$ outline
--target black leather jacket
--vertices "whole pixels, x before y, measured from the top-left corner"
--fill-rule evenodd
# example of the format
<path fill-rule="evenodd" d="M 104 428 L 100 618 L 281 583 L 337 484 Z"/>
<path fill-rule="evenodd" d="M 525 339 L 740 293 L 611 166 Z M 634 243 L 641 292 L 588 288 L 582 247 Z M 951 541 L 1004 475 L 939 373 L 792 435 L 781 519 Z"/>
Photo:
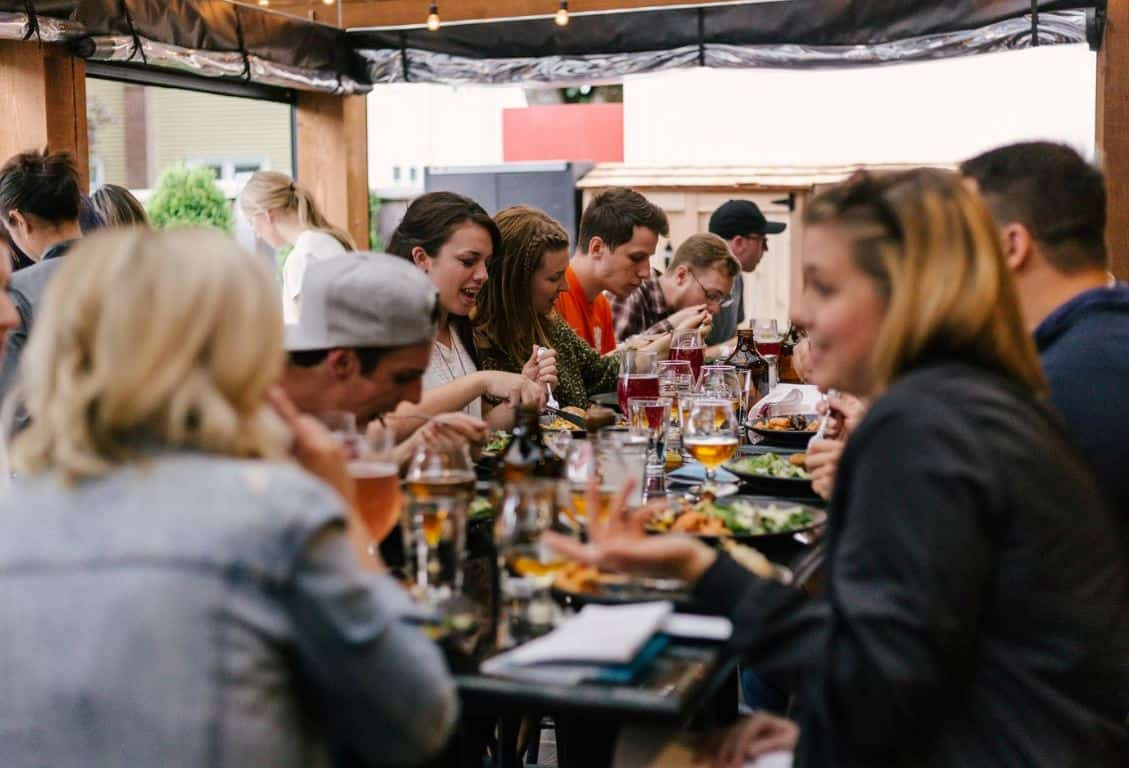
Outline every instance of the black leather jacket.
<path fill-rule="evenodd" d="M 1129 765 L 1126 716 L 1129 711 L 1129 542 L 1122 519 L 1099 498 L 1092 476 L 1071 450 L 1055 417 L 1003 379 L 969 365 L 941 361 L 901 377 L 873 407 L 844 450 L 830 512 L 824 598 L 812 601 L 794 590 L 757 580 L 724 555 L 697 585 L 696 594 L 735 621 L 734 645 L 762 671 L 788 679 L 798 692 L 802 731 L 797 766 L 1043 766 L 1061 768 Z"/>

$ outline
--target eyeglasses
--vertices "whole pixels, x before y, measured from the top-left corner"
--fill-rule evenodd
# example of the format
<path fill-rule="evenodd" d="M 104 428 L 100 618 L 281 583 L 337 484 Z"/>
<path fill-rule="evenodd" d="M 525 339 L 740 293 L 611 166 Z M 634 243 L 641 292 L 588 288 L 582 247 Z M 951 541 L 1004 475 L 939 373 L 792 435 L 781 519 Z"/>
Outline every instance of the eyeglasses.
<path fill-rule="evenodd" d="M 724 293 L 714 290 L 707 290 L 700 281 L 692 270 L 688 270 L 688 274 L 693 278 L 695 282 L 702 290 L 705 295 L 707 303 L 717 303 L 721 309 L 731 307 L 734 303 L 734 299 L 730 293 Z"/>

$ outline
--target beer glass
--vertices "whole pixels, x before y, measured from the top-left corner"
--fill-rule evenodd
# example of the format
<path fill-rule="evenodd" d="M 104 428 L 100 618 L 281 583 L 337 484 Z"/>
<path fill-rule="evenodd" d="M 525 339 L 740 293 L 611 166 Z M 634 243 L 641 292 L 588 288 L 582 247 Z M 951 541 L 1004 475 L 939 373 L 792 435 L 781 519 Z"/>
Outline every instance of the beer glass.
<path fill-rule="evenodd" d="M 416 450 L 405 478 L 405 486 L 410 506 L 408 517 L 412 531 L 409 558 L 414 554 L 417 585 L 426 602 L 443 602 L 462 589 L 462 569 L 466 535 L 467 510 L 475 491 L 476 477 L 466 446 L 443 445 L 434 447 L 422 443 Z"/>
<path fill-rule="evenodd" d="M 673 331 L 669 359 L 674 360 L 684 360 L 691 364 L 692 372 L 695 382 L 699 377 L 704 362 L 705 348 L 700 332 L 695 329 L 686 329 Z"/>
<path fill-rule="evenodd" d="M 356 507 L 375 545 L 379 545 L 392 531 L 400 520 L 402 509 L 402 501 L 399 472 L 395 455 L 395 436 L 391 429 L 371 428 L 365 439 L 356 440 L 356 453 L 349 458 L 348 471 L 353 483 Z"/>
<path fill-rule="evenodd" d="M 619 405 L 624 416 L 628 416 L 628 400 L 633 397 L 655 397 L 659 395 L 658 382 L 655 367 L 655 356 L 652 352 L 628 349 L 623 352 L 617 389 Z"/>
<path fill-rule="evenodd" d="M 705 467 L 705 481 L 701 491 L 717 493 L 716 477 L 717 469 L 736 454 L 738 446 L 738 424 L 732 400 L 706 397 L 698 397 L 690 405 L 683 428 L 683 443 L 689 453 Z"/>
<path fill-rule="evenodd" d="M 528 629 L 535 633 L 551 626 L 555 610 L 547 592 L 558 572 L 568 561 L 555 550 L 541 542 L 544 531 L 558 529 L 557 480 L 533 478 L 509 484 L 505 488 L 502 502 L 495 520 L 495 543 L 499 558 L 499 573 L 503 574 L 503 591 L 510 606 L 507 623 L 512 634 L 523 634 L 522 629 Z"/>
<path fill-rule="evenodd" d="M 669 416 L 671 410 L 672 402 L 670 398 L 661 397 L 657 398 L 633 398 L 629 400 L 629 423 L 632 434 L 647 439 L 650 449 L 649 463 L 661 466 L 665 463 L 666 440 L 670 421 Z"/>

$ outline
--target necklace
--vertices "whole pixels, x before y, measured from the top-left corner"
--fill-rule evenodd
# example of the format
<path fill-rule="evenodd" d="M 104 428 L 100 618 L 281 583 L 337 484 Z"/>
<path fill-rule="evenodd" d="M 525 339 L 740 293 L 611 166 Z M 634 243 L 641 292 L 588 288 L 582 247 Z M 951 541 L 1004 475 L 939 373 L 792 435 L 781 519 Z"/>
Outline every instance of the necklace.
<path fill-rule="evenodd" d="M 454 382 L 457 378 L 452 367 L 446 351 L 441 343 L 436 339 L 433 344 L 450 376 L 450 381 Z M 459 367 L 463 376 L 467 376 L 467 371 L 460 352 L 458 337 L 454 332 L 450 332 L 451 338 L 451 350 L 454 354 L 458 362 Z M 466 413 L 470 414 L 470 404 L 466 404 L 461 410 Z"/>

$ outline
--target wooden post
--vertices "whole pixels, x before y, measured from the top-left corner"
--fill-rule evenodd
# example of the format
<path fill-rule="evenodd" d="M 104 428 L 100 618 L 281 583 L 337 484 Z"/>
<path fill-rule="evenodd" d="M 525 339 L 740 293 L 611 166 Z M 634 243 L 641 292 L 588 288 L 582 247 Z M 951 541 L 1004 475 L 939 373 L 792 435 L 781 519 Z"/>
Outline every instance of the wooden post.
<path fill-rule="evenodd" d="M 86 109 L 85 64 L 61 45 L 42 45 L 37 42 L 9 41 L 0 40 L 0 113 L 6 116 L 0 124 L 0 164 L 18 152 L 47 148 L 53 151 L 67 151 L 73 154 L 79 169 L 82 188 L 87 189 L 89 182 L 89 154 Z"/>
<path fill-rule="evenodd" d="M 369 220 L 367 144 L 367 108 L 364 96 L 337 96 L 329 94 L 304 92 L 298 95 L 297 112 L 297 178 L 309 188 L 328 219 L 336 225 L 346 228 L 353 236 L 360 250 L 369 248 Z"/>
<path fill-rule="evenodd" d="M 1109 0 L 1107 21 L 1102 44 L 1097 60 L 1096 140 L 1099 161 L 1105 170 L 1108 199 L 1107 214 L 1107 246 L 1109 250 L 1111 271 L 1120 280 L 1129 280 L 1129 0 Z"/>

